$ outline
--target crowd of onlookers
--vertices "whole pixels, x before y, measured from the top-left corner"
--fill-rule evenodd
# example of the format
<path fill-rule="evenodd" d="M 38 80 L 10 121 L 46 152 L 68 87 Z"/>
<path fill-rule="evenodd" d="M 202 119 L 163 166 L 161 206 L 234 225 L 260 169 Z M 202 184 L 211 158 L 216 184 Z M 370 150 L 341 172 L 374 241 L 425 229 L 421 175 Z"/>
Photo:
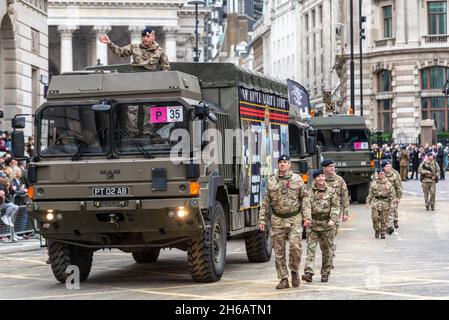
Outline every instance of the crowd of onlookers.
<path fill-rule="evenodd" d="M 441 171 L 440 180 L 445 180 L 445 171 L 449 169 L 449 143 L 444 147 L 440 142 L 435 145 L 429 146 L 430 145 L 419 146 L 416 144 L 385 144 L 380 147 L 375 144 L 372 145 L 372 149 L 375 154 L 380 150 L 381 160 L 382 164 L 388 161 L 392 163 L 393 168 L 399 172 L 401 171 L 401 161 L 408 161 L 407 169 L 407 173 L 402 180 L 405 181 L 411 179 L 418 179 L 418 170 L 420 163 L 427 159 L 427 156 L 429 152 L 433 153 L 433 157 L 440 167 Z"/>
<path fill-rule="evenodd" d="M 13 158 L 11 151 L 11 135 L 7 132 L 0 133 L 0 219 L 3 224 L 10 227 L 15 226 L 15 230 L 14 241 L 34 236 L 32 232 L 25 232 L 28 217 L 26 214 L 18 215 L 19 210 L 19 206 L 24 205 L 27 195 L 29 184 L 27 177 L 27 161 L 19 161 Z M 28 157 L 34 157 L 34 141 L 33 137 L 29 137 L 25 147 L 25 155 Z M 2 241 L 13 240 L 5 236 L 0 236 Z"/>

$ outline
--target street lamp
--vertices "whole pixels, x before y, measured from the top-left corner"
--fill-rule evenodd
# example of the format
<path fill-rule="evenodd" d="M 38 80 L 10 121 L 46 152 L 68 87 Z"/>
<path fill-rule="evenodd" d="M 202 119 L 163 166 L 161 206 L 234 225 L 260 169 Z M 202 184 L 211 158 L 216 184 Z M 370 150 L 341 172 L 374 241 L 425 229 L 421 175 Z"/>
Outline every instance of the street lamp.
<path fill-rule="evenodd" d="M 198 16 L 198 5 L 203 5 L 203 7 L 206 3 L 206 1 L 202 0 L 191 0 L 187 1 L 188 6 L 189 5 L 195 5 L 195 20 L 196 24 L 195 25 L 195 39 L 196 37 L 195 53 L 194 62 L 199 62 L 199 57 L 198 38 L 198 23 L 199 25 Z"/>

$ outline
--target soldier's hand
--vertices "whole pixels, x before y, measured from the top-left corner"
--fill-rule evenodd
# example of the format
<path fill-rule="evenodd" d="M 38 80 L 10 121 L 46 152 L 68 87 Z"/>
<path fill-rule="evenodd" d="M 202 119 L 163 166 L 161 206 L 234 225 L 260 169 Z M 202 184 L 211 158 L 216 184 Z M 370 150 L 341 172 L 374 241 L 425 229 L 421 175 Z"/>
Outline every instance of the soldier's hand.
<path fill-rule="evenodd" d="M 365 205 L 368 210 L 369 208 L 369 204 L 368 203 Z"/>
<path fill-rule="evenodd" d="M 101 43 L 108 44 L 111 42 L 108 36 L 107 35 L 103 35 L 99 37 L 99 40 Z"/>
<path fill-rule="evenodd" d="M 334 226 L 335 224 L 336 223 L 332 220 L 329 220 L 327 224 L 329 226 Z"/>
<path fill-rule="evenodd" d="M 265 224 L 259 224 L 259 230 L 263 232 L 265 231 Z"/>
<path fill-rule="evenodd" d="M 348 221 L 349 217 L 344 215 L 342 217 L 342 222 L 344 222 Z"/>
<path fill-rule="evenodd" d="M 305 220 L 303 224 L 304 227 L 308 227 L 312 225 L 310 224 L 312 224 L 310 220 Z"/>

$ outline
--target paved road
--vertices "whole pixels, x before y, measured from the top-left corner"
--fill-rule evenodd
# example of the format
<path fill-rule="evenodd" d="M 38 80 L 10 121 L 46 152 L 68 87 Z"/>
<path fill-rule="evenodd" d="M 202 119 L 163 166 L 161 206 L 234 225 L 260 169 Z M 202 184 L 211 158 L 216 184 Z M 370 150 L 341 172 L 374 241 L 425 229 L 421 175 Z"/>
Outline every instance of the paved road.
<path fill-rule="evenodd" d="M 405 196 L 400 205 L 400 228 L 385 240 L 375 239 L 370 221 L 370 213 L 363 205 L 351 204 L 350 209 L 351 220 L 344 225 L 339 236 L 336 264 L 328 283 L 322 284 L 318 275 L 311 284 L 301 282 L 299 289 L 274 290 L 278 281 L 275 277 L 274 260 L 260 264 L 247 263 L 244 244 L 240 239 L 228 242 L 227 266 L 221 282 L 206 284 L 193 283 L 187 270 L 186 253 L 178 250 L 166 250 L 162 252 L 158 263 L 150 265 L 136 264 L 130 255 L 117 250 L 98 252 L 94 255 L 93 269 L 87 282 L 81 284 L 80 290 L 68 291 L 64 285 L 56 282 L 46 261 L 47 257 L 45 249 L 28 252 L 19 252 L 0 255 L 0 298 L 5 299 L 164 299 L 172 300 L 185 299 L 370 299 L 449 299 L 449 213 L 448 182 L 444 181 L 438 184 L 437 209 L 434 213 L 425 211 L 417 180 L 404 182 Z"/>

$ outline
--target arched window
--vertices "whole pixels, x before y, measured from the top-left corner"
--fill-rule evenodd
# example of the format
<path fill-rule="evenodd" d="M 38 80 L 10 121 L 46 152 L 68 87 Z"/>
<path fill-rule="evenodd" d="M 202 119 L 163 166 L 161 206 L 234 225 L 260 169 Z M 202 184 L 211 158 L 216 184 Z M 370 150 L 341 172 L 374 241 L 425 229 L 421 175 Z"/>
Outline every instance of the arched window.
<path fill-rule="evenodd" d="M 438 90 L 437 95 L 435 96 L 423 97 L 421 100 L 421 113 L 422 119 L 434 119 L 438 131 L 448 131 L 448 122 L 449 115 L 448 98 L 441 95 L 440 91 L 443 87 L 448 77 L 449 68 L 443 67 L 432 67 L 422 70 L 421 76 L 421 86 L 423 91 L 430 90 Z"/>

